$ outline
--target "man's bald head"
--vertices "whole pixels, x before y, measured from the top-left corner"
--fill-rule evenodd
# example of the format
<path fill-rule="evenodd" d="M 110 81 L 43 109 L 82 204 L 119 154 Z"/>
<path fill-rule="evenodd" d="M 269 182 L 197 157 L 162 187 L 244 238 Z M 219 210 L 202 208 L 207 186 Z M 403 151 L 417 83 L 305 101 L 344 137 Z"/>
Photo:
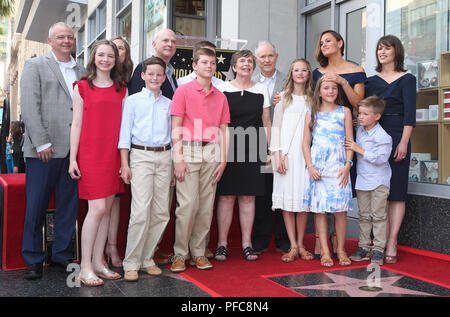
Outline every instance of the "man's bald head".
<path fill-rule="evenodd" d="M 156 34 L 152 44 L 155 52 L 155 56 L 159 57 L 169 64 L 171 58 L 172 58 L 176 51 L 176 34 L 170 29 L 166 28 L 161 30 Z"/>

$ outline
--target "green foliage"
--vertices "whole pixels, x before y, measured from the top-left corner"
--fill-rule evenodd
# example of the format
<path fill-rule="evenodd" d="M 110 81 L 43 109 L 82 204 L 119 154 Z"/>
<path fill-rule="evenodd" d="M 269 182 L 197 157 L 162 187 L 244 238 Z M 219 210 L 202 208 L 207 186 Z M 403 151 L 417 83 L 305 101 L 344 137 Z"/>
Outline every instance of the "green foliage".
<path fill-rule="evenodd" d="M 8 17 L 12 15 L 14 11 L 14 0 L 0 0 L 0 16 L 3 17 Z"/>

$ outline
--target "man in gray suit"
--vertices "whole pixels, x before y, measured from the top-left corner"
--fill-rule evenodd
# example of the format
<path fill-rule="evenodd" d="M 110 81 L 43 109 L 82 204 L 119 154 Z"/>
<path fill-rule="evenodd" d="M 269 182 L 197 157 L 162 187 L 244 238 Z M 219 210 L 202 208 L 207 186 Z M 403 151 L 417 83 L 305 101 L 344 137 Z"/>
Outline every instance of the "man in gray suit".
<path fill-rule="evenodd" d="M 266 191 L 264 196 L 257 196 L 255 200 L 255 217 L 252 238 L 252 244 L 254 249 L 257 253 L 261 253 L 267 249 L 272 237 L 273 226 L 275 225 L 276 248 L 284 253 L 288 252 L 290 244 L 285 227 L 283 218 L 280 210 L 275 211 L 275 216 L 272 209 L 273 173 L 266 173 Z M 286 75 L 275 68 L 278 57 L 275 46 L 271 43 L 267 41 L 260 41 L 255 50 L 256 59 L 260 72 L 255 74 L 251 80 L 262 83 L 268 86 L 271 100 L 271 105 L 270 112 L 272 122 L 275 104 L 273 98 L 282 91 L 285 83 Z"/>
<path fill-rule="evenodd" d="M 73 255 L 72 242 L 78 210 L 78 186 L 76 181 L 72 180 L 68 173 L 69 161 L 70 127 L 73 115 L 72 106 L 73 82 L 79 79 L 84 71 L 82 67 L 76 64 L 71 54 L 75 41 L 73 30 L 63 22 L 59 22 L 50 27 L 48 40 L 51 50 L 49 54 L 27 60 L 24 66 L 21 82 L 21 107 L 25 130 L 23 151 L 26 162 L 26 213 L 23 236 L 22 253 L 25 263 L 29 266 L 25 279 L 36 279 L 42 277 L 42 269 L 45 253 L 42 247 L 42 227 L 44 223 L 46 210 L 52 195 L 55 190 L 56 208 L 53 221 L 54 239 L 52 249 L 51 264 L 65 270 Z"/>

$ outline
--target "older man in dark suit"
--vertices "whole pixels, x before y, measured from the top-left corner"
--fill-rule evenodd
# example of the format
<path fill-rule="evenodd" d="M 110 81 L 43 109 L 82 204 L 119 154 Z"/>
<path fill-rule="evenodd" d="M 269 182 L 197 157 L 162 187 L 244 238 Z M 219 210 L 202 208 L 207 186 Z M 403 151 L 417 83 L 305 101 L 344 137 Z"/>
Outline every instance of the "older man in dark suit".
<path fill-rule="evenodd" d="M 155 56 L 164 60 L 166 64 L 166 79 L 161 88 L 162 94 L 171 100 L 177 87 L 177 82 L 174 73 L 174 67 L 170 63 L 170 62 L 176 51 L 176 34 L 170 29 L 165 28 L 159 31 L 156 35 L 152 43 L 152 46 L 154 50 Z M 128 91 L 129 95 L 139 92 L 145 87 L 145 83 L 141 76 L 142 70 L 142 63 L 139 63 L 134 70 L 131 80 L 128 86 Z"/>
<path fill-rule="evenodd" d="M 264 196 L 257 196 L 255 200 L 255 217 L 252 238 L 252 244 L 255 251 L 260 253 L 266 250 L 272 238 L 273 227 L 275 226 L 275 239 L 277 249 L 287 253 L 290 245 L 281 211 L 279 210 L 272 212 L 273 173 L 266 173 L 266 192 Z M 283 89 L 285 83 L 286 75 L 275 68 L 278 57 L 275 46 L 268 41 L 260 41 L 255 50 L 256 59 L 260 72 L 256 72 L 251 80 L 265 84 L 269 89 L 271 104 L 270 113 L 273 122 L 274 105 L 274 97 L 278 95 Z"/>
<path fill-rule="evenodd" d="M 56 209 L 54 217 L 54 242 L 52 248 L 52 265 L 66 269 L 73 255 L 72 242 L 78 210 L 78 191 L 77 182 L 71 179 L 68 173 L 69 161 L 69 149 L 70 127 L 72 120 L 72 104 L 73 82 L 79 79 L 85 70 L 74 61 L 71 54 L 75 41 L 72 29 L 63 22 L 58 22 L 49 29 L 48 43 L 51 48 L 49 54 L 27 60 L 24 66 L 21 82 L 21 107 L 25 129 L 24 144 L 23 148 L 26 161 L 26 196 L 27 200 L 22 249 L 23 258 L 28 267 L 25 279 L 36 279 L 42 277 L 43 265 L 45 253 L 42 247 L 43 240 L 42 231 L 47 207 L 54 191 L 56 199 Z"/>

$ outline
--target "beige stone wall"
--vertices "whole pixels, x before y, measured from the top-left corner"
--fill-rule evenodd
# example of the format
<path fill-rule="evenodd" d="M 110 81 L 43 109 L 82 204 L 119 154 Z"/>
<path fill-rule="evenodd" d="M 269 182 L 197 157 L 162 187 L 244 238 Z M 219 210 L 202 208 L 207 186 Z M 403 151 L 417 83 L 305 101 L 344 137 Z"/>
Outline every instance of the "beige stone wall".
<path fill-rule="evenodd" d="M 27 75 L 22 73 L 23 68 L 25 61 L 34 56 L 38 56 L 45 55 L 49 52 L 49 48 L 48 44 L 27 40 L 23 39 L 22 34 L 17 33 L 12 37 L 11 52 L 11 62 L 8 69 L 11 112 L 11 120 L 14 121 L 20 119 L 20 81 L 23 75 Z"/>

